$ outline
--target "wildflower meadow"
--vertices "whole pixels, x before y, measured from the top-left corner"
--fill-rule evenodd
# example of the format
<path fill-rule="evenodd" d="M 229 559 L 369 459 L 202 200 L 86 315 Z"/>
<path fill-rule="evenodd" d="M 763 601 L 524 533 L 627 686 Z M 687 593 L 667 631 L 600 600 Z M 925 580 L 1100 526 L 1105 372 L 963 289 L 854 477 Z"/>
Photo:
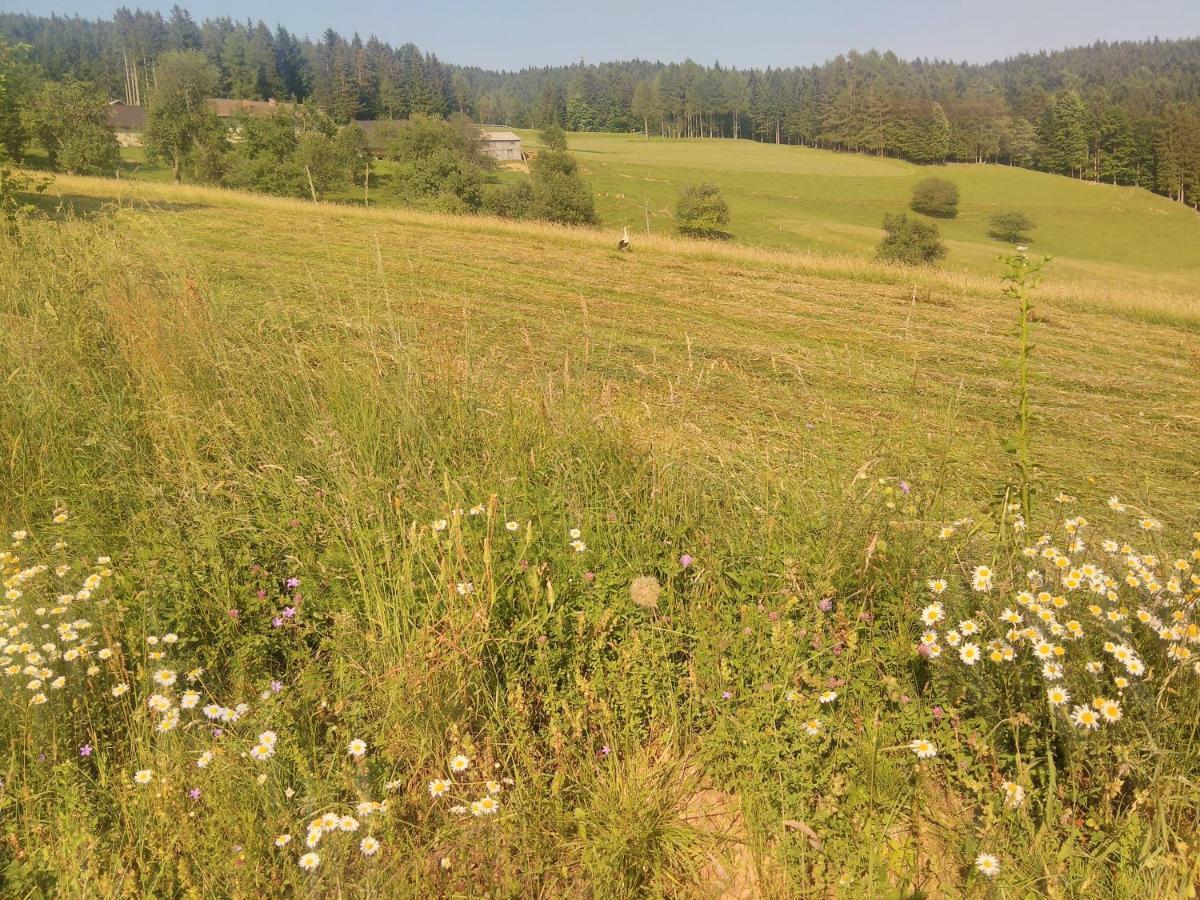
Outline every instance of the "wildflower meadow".
<path fill-rule="evenodd" d="M 1200 877 L 1195 814 L 1200 807 L 1200 527 L 1195 500 L 1194 382 L 1163 362 L 1158 393 L 1144 400 L 1136 362 L 1196 339 L 1179 324 L 1123 319 L 1067 301 L 1035 308 L 1042 271 L 1020 254 L 983 287 L 926 277 L 937 302 L 918 305 L 913 285 L 748 256 L 735 273 L 729 248 L 701 251 L 667 242 L 623 256 L 587 236 L 426 216 L 306 211 L 285 202 L 210 195 L 162 208 L 116 208 L 94 217 L 36 221 L 0 238 L 0 525 L 0 779 L 0 883 L 4 896 L 155 897 L 1189 897 Z M 229 206 L 255 228 L 268 258 L 231 246 L 205 251 Z M 1106 347 L 1082 374 L 1054 322 L 1074 319 Z M 879 345 L 845 345 L 844 316 L 873 317 Z M 525 309 L 466 298 L 497 277 Z M 980 350 L 959 356 L 952 339 L 961 317 L 974 316 Z M 409 258 L 375 248 L 397 232 L 429 244 Z M 327 252 L 361 253 L 361 267 L 333 278 Z"/>

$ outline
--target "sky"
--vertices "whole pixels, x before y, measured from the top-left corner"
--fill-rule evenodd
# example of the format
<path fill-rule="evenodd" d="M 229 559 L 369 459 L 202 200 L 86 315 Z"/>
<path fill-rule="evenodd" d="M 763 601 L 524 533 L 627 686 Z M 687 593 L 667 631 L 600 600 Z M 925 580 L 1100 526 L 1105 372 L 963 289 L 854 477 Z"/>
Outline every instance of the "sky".
<path fill-rule="evenodd" d="M 315 38 L 329 26 L 344 34 L 374 35 L 395 45 L 409 41 L 451 63 L 497 69 L 638 58 L 667 61 L 693 60 L 742 67 L 786 66 L 819 63 L 848 50 L 892 50 L 905 59 L 923 57 L 984 62 L 1018 53 L 1112 40 L 1200 36 L 1200 0 L 1005 0 L 989 3 L 949 0 L 604 0 L 417 0 L 407 3 L 376 0 L 193 0 L 181 3 L 197 19 L 220 16 L 260 19 Z M 0 10 L 107 17 L 120 5 L 160 8 L 166 14 L 174 0 L 160 4 L 149 0 L 0 0 Z"/>

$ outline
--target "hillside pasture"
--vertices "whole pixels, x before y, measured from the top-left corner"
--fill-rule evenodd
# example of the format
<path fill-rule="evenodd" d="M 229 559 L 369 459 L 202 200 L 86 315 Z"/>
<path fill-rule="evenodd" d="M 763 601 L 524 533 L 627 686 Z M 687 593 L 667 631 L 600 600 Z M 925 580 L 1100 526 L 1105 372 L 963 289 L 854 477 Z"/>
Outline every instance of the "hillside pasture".
<path fill-rule="evenodd" d="M 1200 342 L 1194 306 L 1169 291 L 1098 291 L 1050 266 L 1036 309 L 1033 453 L 1041 473 L 1027 534 L 1015 528 L 1006 440 L 1014 430 L 1015 309 L 1000 293 L 999 272 L 889 269 L 863 257 L 638 236 L 631 254 L 616 252 L 616 232 L 322 204 L 144 182 L 58 177 L 46 205 L 57 213 L 0 239 L 0 526 L 13 536 L 4 561 L 8 655 L 26 654 L 0 685 L 4 820 L 0 872 L 7 893 L 80 896 L 747 897 L 942 895 L 1180 896 L 1196 884 L 1197 671 L 1183 660 L 1195 605 L 1142 587 L 1196 550 Z M 1010 666 L 932 659 L 924 642 L 932 598 L 953 627 L 993 629 L 1033 569 L 1053 580 L 1058 559 L 1021 551 L 1044 532 L 1070 566 L 1095 558 L 1120 577 L 1133 551 L 1101 554 L 1103 537 L 1131 541 L 1144 576 L 1107 606 L 1115 621 L 1088 613 L 1091 591 L 1061 591 L 1088 634 L 1068 648 L 1069 687 L 1080 704 L 1102 691 L 1124 714 L 1092 732 L 1050 706 L 1031 646 Z M 1107 638 L 1136 645 L 1146 676 L 1124 686 L 1082 668 Z M 1180 616 L 1178 641 L 1132 620 L 1139 605 Z M 86 655 L 46 650 L 42 630 Z"/>

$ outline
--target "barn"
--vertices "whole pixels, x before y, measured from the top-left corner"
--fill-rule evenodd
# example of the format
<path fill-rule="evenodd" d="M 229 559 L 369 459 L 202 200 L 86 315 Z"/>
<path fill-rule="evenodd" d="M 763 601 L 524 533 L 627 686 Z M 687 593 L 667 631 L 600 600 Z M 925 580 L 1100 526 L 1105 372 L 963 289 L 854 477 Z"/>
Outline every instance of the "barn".
<path fill-rule="evenodd" d="M 511 131 L 482 131 L 482 138 L 484 150 L 487 155 L 499 161 L 521 161 L 523 157 L 522 143 L 520 137 Z"/>
<path fill-rule="evenodd" d="M 107 109 L 106 120 L 108 127 L 112 129 L 120 146 L 125 147 L 142 146 L 142 132 L 145 126 L 145 108 L 140 105 L 133 105 L 118 101 L 111 101 Z"/>

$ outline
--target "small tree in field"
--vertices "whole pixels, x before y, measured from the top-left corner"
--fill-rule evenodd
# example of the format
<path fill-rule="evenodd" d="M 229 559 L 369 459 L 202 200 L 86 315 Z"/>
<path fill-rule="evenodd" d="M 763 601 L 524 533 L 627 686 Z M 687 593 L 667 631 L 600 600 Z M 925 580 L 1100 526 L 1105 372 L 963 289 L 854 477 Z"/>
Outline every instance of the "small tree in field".
<path fill-rule="evenodd" d="M 905 213 L 886 215 L 883 222 L 885 234 L 877 249 L 877 257 L 881 260 L 911 265 L 932 265 L 949 253 L 940 239 L 939 231 L 936 225 L 909 218 Z"/>
<path fill-rule="evenodd" d="M 566 135 L 561 126 L 556 123 L 549 124 L 539 132 L 539 138 L 546 149 L 550 151 L 567 151 L 568 147 Z"/>
<path fill-rule="evenodd" d="M 693 237 L 714 238 L 725 238 L 729 236 L 725 229 L 730 219 L 729 208 L 717 185 L 712 184 L 689 185 L 681 189 L 675 205 L 675 215 L 679 232 Z"/>
<path fill-rule="evenodd" d="M 1013 244 L 1027 243 L 1029 239 L 1023 233 L 1036 227 L 1035 222 L 1023 213 L 1014 211 L 997 214 L 991 217 L 988 234 L 995 239 Z"/>
<path fill-rule="evenodd" d="M 160 55 L 156 68 L 155 85 L 149 96 L 144 141 L 149 158 L 169 161 L 175 182 L 180 182 L 184 164 L 196 145 L 217 135 L 220 129 L 214 111 L 207 105 L 207 98 L 213 96 L 218 80 L 218 72 L 199 51 L 174 51 Z"/>
<path fill-rule="evenodd" d="M 45 82 L 26 110 L 25 121 L 28 130 L 45 150 L 51 168 L 84 175 L 112 175 L 118 164 L 119 148 L 115 135 L 106 125 L 107 99 L 89 84 L 68 77 L 61 82 Z"/>
<path fill-rule="evenodd" d="M 913 211 L 936 218 L 955 218 L 958 211 L 959 191 L 956 185 L 944 179 L 936 178 L 926 178 L 917 183 L 914 188 L 910 207 Z"/>

